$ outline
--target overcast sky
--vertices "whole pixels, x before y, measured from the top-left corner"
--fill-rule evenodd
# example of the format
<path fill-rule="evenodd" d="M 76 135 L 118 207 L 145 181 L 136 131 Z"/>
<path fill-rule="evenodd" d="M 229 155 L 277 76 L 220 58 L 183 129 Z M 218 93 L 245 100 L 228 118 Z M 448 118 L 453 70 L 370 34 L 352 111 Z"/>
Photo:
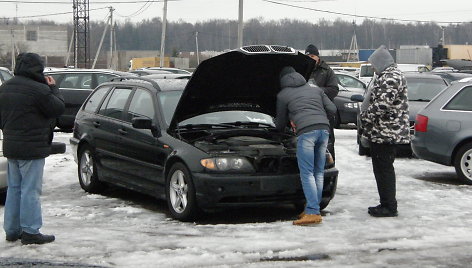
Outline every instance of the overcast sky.
<path fill-rule="evenodd" d="M 323 18 L 331 20 L 338 18 L 362 22 L 362 16 L 398 19 L 403 20 L 413 20 L 443 22 L 460 22 L 471 21 L 472 0 L 452 0 L 445 2 L 426 0 L 403 0 L 389 1 L 367 0 L 244 0 L 244 20 L 259 17 L 268 20 L 276 20 L 284 18 L 306 20 L 314 23 Z M 193 23 L 210 19 L 224 19 L 237 20 L 239 0 L 168 0 L 168 20 L 173 21 L 182 20 Z M 59 22 L 72 22 L 72 0 L 0 0 L 0 18 L 5 17 L 12 18 L 16 16 L 22 20 L 42 18 Z M 90 0 L 90 21 L 105 21 L 108 13 L 108 5 L 115 9 L 114 18 L 119 21 L 123 21 L 127 18 L 134 22 L 155 17 L 162 17 L 163 11 L 163 0 Z M 41 16 L 49 14 L 65 13 L 69 14 Z M 342 15 L 340 13 L 353 15 L 361 17 Z"/>

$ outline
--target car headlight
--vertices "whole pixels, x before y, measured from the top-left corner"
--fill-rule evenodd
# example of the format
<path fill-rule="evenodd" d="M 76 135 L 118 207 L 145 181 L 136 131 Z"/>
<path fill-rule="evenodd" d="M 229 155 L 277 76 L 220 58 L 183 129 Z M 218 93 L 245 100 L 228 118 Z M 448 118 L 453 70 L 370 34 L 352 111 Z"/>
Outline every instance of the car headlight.
<path fill-rule="evenodd" d="M 202 166 L 209 170 L 213 171 L 236 172 L 250 172 L 254 171 L 254 169 L 250 162 L 246 158 L 236 157 L 218 157 L 212 158 L 202 159 L 200 162 Z"/>
<path fill-rule="evenodd" d="M 358 107 L 358 103 L 356 102 L 347 102 L 349 103 L 344 103 L 344 107 L 348 109 L 357 109 Z"/>

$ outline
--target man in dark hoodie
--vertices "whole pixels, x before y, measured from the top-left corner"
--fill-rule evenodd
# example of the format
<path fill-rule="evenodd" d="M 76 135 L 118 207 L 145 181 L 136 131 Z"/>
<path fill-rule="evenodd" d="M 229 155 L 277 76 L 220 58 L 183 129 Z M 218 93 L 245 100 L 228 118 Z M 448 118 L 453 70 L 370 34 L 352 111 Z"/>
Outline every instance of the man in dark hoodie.
<path fill-rule="evenodd" d="M 3 154 L 8 160 L 8 187 L 4 213 L 4 228 L 7 241 L 12 242 L 21 239 L 22 244 L 42 244 L 54 241 L 55 237 L 51 235 L 43 235 L 39 231 L 42 225 L 42 218 L 40 198 L 42 187 L 42 181 L 45 158 L 50 154 L 56 118 L 64 112 L 65 108 L 63 98 L 55 84 L 54 78 L 43 76 L 44 64 L 39 55 L 32 53 L 22 53 L 17 58 L 17 63 L 14 71 L 15 77 L 0 86 L 0 127 L 3 131 Z"/>
<path fill-rule="evenodd" d="M 329 124 L 328 115 L 333 115 L 336 111 L 336 107 L 330 100 L 321 88 L 308 84 L 302 75 L 296 72 L 294 68 L 287 66 L 282 69 L 280 76 L 281 91 L 277 94 L 277 113 L 275 123 L 278 131 L 284 131 L 289 121 L 296 132 L 297 136 L 297 159 L 300 172 L 301 182 L 306 200 L 306 207 L 299 219 L 293 222 L 294 225 L 301 225 L 321 223 L 322 219 L 320 213 L 320 203 L 322 195 L 324 176 L 325 156 L 329 135 Z"/>
<path fill-rule="evenodd" d="M 309 81 L 313 83 L 322 89 L 332 102 L 338 94 L 339 90 L 338 81 L 337 77 L 333 70 L 329 67 L 327 63 L 320 58 L 319 51 L 315 45 L 311 44 L 306 47 L 305 54 L 316 62 L 315 67 L 312 72 L 310 76 Z M 335 118 L 335 114 L 329 118 L 330 122 L 330 134 L 328 148 L 334 159 L 335 157 L 335 152 L 334 147 L 335 139 L 334 132 Z"/>
<path fill-rule="evenodd" d="M 380 201 L 380 205 L 368 208 L 368 212 L 371 216 L 378 217 L 393 217 L 398 215 L 396 195 L 396 178 L 393 164 L 395 159 L 395 148 L 396 144 L 408 144 L 410 139 L 409 130 L 409 108 L 407 96 L 407 83 L 403 73 L 399 70 L 394 62 L 393 58 L 385 47 L 381 46 L 367 59 L 371 63 L 376 75 L 373 85 L 367 93 L 361 107 L 361 118 L 363 129 L 362 140 L 368 140 L 370 148 L 374 175 L 376 180 Z"/>

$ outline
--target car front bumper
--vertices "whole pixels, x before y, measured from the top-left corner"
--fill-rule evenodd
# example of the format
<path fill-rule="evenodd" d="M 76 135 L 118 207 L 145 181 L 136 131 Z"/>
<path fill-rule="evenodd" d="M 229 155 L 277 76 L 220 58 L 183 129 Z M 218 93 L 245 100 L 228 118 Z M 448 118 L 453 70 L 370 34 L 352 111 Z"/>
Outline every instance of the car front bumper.
<path fill-rule="evenodd" d="M 73 137 L 69 140 L 70 142 L 71 150 L 74 157 L 74 160 L 77 164 L 78 162 L 78 152 L 77 152 L 79 140 Z"/>
<path fill-rule="evenodd" d="M 204 209 L 223 207 L 233 207 L 278 204 L 287 203 L 299 203 L 304 202 L 304 196 L 300 180 L 299 174 L 271 175 L 247 175 L 243 174 L 229 175 L 202 173 L 193 173 L 193 180 L 196 190 L 196 196 L 198 205 Z M 324 179 L 323 200 L 331 200 L 334 196 L 337 185 L 338 171 L 335 167 L 325 170 Z"/>

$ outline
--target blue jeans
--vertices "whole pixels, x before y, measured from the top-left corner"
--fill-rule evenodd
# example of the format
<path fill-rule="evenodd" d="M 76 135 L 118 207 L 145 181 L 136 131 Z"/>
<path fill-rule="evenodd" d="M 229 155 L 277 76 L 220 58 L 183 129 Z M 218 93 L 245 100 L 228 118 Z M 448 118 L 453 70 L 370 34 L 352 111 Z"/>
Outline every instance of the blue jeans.
<path fill-rule="evenodd" d="M 324 177 L 324 169 L 326 158 L 326 152 L 329 136 L 329 130 L 316 130 L 302 134 L 298 137 L 297 146 L 297 157 L 302 186 L 306 200 L 305 214 L 320 214 L 320 203 L 322 196 Z"/>
<path fill-rule="evenodd" d="M 32 234 L 37 234 L 42 225 L 42 216 L 40 198 L 42 190 L 42 181 L 45 159 L 25 160 L 18 160 L 8 159 L 8 186 L 7 195 L 4 212 L 4 228 L 6 235 L 13 236 L 21 234 L 21 232 L 26 232 Z"/>

